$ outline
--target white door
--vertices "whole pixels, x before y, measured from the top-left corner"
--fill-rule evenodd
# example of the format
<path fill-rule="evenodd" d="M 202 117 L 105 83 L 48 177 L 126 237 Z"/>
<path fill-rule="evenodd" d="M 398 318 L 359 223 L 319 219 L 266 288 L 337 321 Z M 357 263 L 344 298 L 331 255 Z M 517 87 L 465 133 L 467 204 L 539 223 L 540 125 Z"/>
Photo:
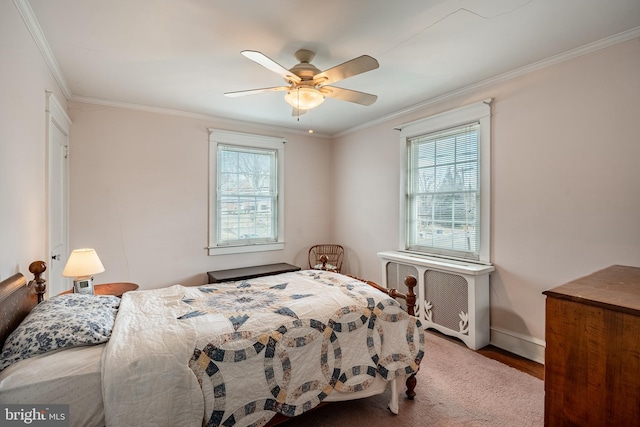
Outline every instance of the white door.
<path fill-rule="evenodd" d="M 53 296 L 71 288 L 71 281 L 67 278 L 63 278 L 61 274 L 68 256 L 68 151 L 70 119 L 53 94 L 48 94 L 47 112 L 48 122 L 48 159 L 49 163 L 48 184 L 48 219 L 49 250 L 50 258 L 48 264 L 48 278 L 47 287 L 49 296 Z"/>

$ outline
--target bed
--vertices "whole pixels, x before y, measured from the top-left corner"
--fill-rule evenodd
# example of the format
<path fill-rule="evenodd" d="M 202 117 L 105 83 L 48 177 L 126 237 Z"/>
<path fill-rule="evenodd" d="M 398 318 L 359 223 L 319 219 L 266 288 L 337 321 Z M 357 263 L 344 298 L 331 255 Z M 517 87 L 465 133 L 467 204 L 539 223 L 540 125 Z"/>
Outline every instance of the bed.
<path fill-rule="evenodd" d="M 0 340 L 4 345 L 0 367 L 0 403 L 27 403 L 69 404 L 71 425 L 93 425 L 250 426 L 271 425 L 329 402 L 368 397 L 391 389 L 390 412 L 398 413 L 398 396 L 405 383 L 409 400 L 415 396 L 415 374 L 424 355 L 424 337 L 420 322 L 391 297 L 405 299 L 406 309 L 413 314 L 415 278 L 407 278 L 408 294 L 382 288 L 373 283 L 329 271 L 307 270 L 237 282 L 229 282 L 193 287 L 176 285 L 162 289 L 128 292 L 120 298 L 72 294 L 50 298 L 39 305 L 34 291 L 45 292 L 40 270 L 29 285 L 20 273 L 0 283 Z M 52 341 L 61 343 L 58 348 L 12 351 L 30 340 L 21 335 L 37 326 L 49 330 L 57 329 L 56 318 L 67 326 L 76 322 L 92 325 L 89 332 L 81 331 Z"/>

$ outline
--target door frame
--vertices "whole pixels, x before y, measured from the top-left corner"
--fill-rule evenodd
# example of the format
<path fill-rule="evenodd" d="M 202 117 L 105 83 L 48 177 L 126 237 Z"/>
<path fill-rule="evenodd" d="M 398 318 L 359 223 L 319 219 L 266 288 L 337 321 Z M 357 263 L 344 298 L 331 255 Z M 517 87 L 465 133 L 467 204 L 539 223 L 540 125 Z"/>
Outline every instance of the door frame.
<path fill-rule="evenodd" d="M 51 130 L 55 126 L 64 136 L 66 140 L 65 145 L 68 154 L 70 126 L 72 122 L 65 110 L 52 92 L 46 91 L 46 165 L 47 171 L 46 175 L 47 179 L 46 188 L 46 220 L 47 224 L 46 243 L 47 264 L 52 263 L 53 250 L 52 233 L 54 225 L 52 223 L 52 193 L 52 186 L 54 182 L 52 162 L 54 161 L 52 144 L 57 143 Z M 62 237 L 64 241 L 64 253 L 60 254 L 62 266 L 64 266 L 68 257 L 69 237 L 69 173 L 68 156 L 64 157 L 68 160 L 63 163 L 64 173 L 64 189 L 61 204 L 64 211 L 65 232 Z M 50 273 L 52 269 L 48 268 L 46 276 L 49 284 L 62 283 L 63 287 L 53 292 L 58 292 L 69 288 L 68 284 L 69 280 L 61 277 L 52 278 Z M 47 293 L 51 296 L 50 292 L 53 286 L 47 286 Z"/>

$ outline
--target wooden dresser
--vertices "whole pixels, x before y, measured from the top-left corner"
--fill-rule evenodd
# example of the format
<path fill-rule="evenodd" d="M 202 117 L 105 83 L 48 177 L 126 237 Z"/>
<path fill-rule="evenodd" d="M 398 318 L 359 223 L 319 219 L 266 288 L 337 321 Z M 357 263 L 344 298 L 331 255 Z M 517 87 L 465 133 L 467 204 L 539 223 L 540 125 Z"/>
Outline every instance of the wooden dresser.
<path fill-rule="evenodd" d="M 545 404 L 545 426 L 640 426 L 640 268 L 615 265 L 553 289 L 543 292 L 546 296 Z"/>

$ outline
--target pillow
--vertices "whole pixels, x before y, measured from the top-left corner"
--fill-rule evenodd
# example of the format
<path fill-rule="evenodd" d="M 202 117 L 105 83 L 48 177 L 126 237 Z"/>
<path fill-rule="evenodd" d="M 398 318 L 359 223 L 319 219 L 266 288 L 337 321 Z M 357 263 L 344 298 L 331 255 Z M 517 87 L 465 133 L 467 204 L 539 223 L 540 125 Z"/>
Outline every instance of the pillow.
<path fill-rule="evenodd" d="M 332 265 L 326 262 L 324 270 L 329 271 L 337 271 L 337 266 Z M 323 270 L 323 265 L 321 262 L 320 264 L 317 264 L 312 268 L 315 269 Z"/>
<path fill-rule="evenodd" d="M 42 302 L 34 308 L 18 327 L 6 340 L 0 356 L 0 371 L 18 361 L 36 355 L 59 349 L 98 344 L 108 341 L 111 334 L 120 300 L 118 297 L 81 294 L 69 294 L 56 296 Z"/>

